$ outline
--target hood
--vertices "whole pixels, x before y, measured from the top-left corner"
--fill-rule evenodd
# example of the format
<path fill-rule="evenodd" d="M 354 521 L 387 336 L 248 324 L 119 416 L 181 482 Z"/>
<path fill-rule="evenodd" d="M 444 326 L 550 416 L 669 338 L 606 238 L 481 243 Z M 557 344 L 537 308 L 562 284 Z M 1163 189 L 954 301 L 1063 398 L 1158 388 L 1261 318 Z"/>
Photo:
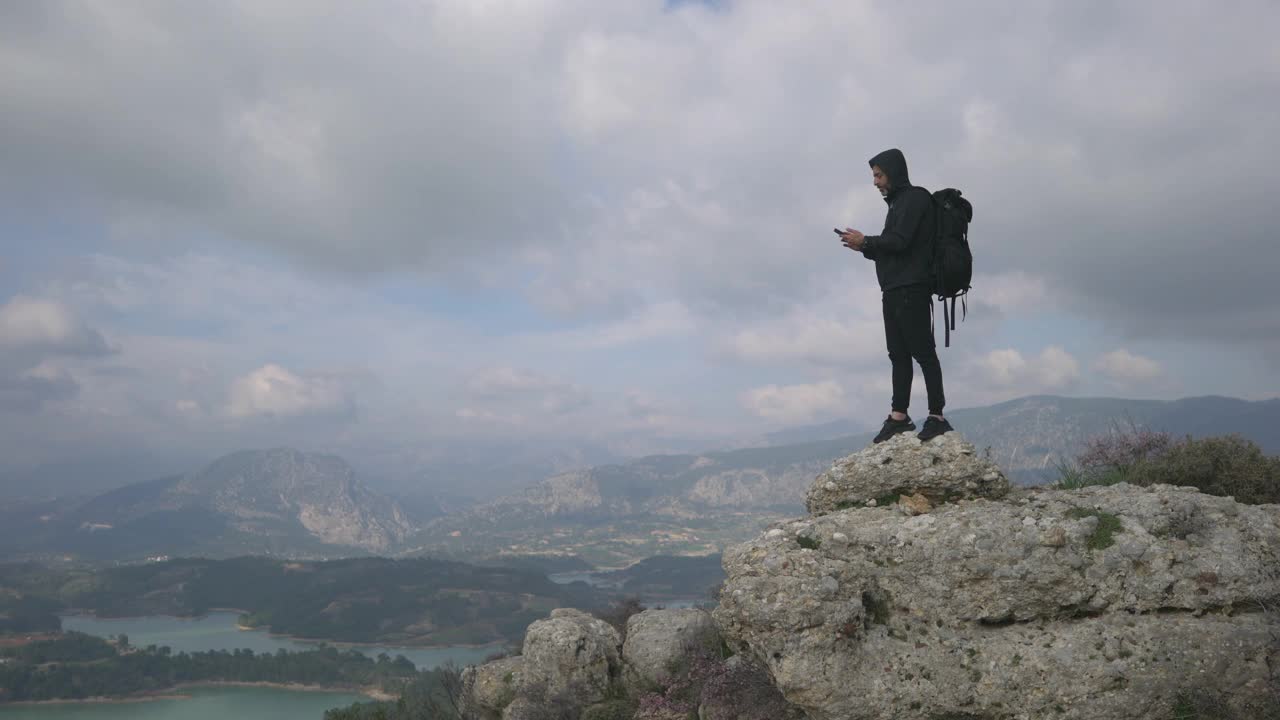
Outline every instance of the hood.
<path fill-rule="evenodd" d="M 897 147 L 879 153 L 869 160 L 869 166 L 879 166 L 888 177 L 890 181 L 890 195 L 894 194 L 901 189 L 912 186 L 909 179 L 907 164 L 903 154 Z"/>

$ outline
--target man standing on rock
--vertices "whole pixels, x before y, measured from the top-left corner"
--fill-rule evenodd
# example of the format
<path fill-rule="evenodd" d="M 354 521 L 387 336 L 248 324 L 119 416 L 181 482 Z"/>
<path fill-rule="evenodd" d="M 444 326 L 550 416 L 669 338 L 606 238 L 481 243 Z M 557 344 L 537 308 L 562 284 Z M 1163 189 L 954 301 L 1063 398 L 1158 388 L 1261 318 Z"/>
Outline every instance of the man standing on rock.
<path fill-rule="evenodd" d="M 907 414 L 913 378 L 912 358 L 920 364 L 927 391 L 929 415 L 918 438 L 925 442 L 953 429 L 943 415 L 945 401 L 940 363 L 936 353 L 931 318 L 931 267 L 936 229 L 936 213 L 930 193 L 926 189 L 910 185 L 906 161 L 902 152 L 895 148 L 878 154 L 869 161 L 875 185 L 889 206 L 882 235 L 869 237 L 851 228 L 836 231 L 845 247 L 858 251 L 875 263 L 877 278 L 882 291 L 882 308 L 888 352 L 891 361 L 893 390 L 891 412 L 873 442 L 880 443 L 899 433 L 915 430 L 916 426 Z"/>

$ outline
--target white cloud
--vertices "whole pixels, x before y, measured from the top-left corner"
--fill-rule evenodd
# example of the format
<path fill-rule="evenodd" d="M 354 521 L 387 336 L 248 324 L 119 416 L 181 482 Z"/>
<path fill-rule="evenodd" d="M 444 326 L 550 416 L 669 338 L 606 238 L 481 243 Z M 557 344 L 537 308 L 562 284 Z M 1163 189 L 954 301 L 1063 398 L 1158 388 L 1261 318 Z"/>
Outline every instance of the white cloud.
<path fill-rule="evenodd" d="M 676 301 L 664 301 L 645 305 L 630 314 L 617 319 L 589 325 L 581 329 L 527 336 L 529 340 L 567 350 L 602 350 L 650 341 L 667 340 L 692 333 L 697 328 L 697 319 L 683 303 Z"/>
<path fill-rule="evenodd" d="M 1123 348 L 1103 354 L 1094 362 L 1094 368 L 1112 380 L 1118 382 L 1128 384 L 1147 382 L 1159 378 L 1164 374 L 1160 364 L 1149 358 L 1134 354 Z"/>
<path fill-rule="evenodd" d="M 1007 315 L 1032 312 L 1040 308 L 1050 296 L 1044 276 L 1022 271 L 991 274 L 977 273 L 973 280 L 975 289 L 970 302 L 978 302 L 993 305 Z"/>
<path fill-rule="evenodd" d="M 737 332 L 725 341 L 725 348 L 730 354 L 748 361 L 787 364 L 800 362 L 826 366 L 843 364 L 885 356 L 882 320 L 865 318 L 855 319 L 803 315 L 791 317 L 759 327 L 745 329 Z"/>
<path fill-rule="evenodd" d="M 831 380 L 814 383 L 782 386 L 773 384 L 748 390 L 741 397 L 742 406 L 758 416 L 782 423 L 803 423 L 845 409 L 845 391 L 840 383 Z"/>
<path fill-rule="evenodd" d="M 1035 377 L 1045 388 L 1060 389 L 1068 387 L 1080 378 L 1080 366 L 1075 357 L 1060 347 L 1056 346 L 1051 346 L 1042 351 L 1036 363 L 1036 370 Z"/>
<path fill-rule="evenodd" d="M 508 366 L 486 368 L 477 372 L 469 379 L 468 386 L 472 393 L 488 397 L 502 396 L 514 392 L 520 393 L 544 390 L 555 387 L 557 383 L 535 373 Z"/>
<path fill-rule="evenodd" d="M 977 360 L 978 379 L 997 390 L 1015 390 L 1020 393 L 1040 393 L 1061 391 L 1069 387 L 1080 378 L 1079 363 L 1074 356 L 1058 346 L 1048 346 L 1036 357 L 1028 360 L 1017 349 L 1002 349 L 991 351 Z"/>
<path fill-rule="evenodd" d="M 174 410 L 180 415 L 188 417 L 201 417 L 204 413 L 204 409 L 197 401 L 189 399 L 182 399 L 174 402 Z"/>
<path fill-rule="evenodd" d="M 110 353 L 110 348 L 100 333 L 89 327 L 66 307 L 59 303 L 18 294 L 0 307 L 0 348 L 7 352 L 14 352 L 55 355 L 104 355 Z"/>
<path fill-rule="evenodd" d="M 0 374 L 0 412 L 30 413 L 39 410 L 47 403 L 72 398 L 78 393 L 80 386 L 73 376 L 63 368 L 54 367 L 46 362 L 34 367 L 12 374 Z"/>
<path fill-rule="evenodd" d="M 893 144 L 905 149 L 917 183 L 961 188 L 974 204 L 975 296 L 1002 312 L 975 313 L 943 359 L 951 404 L 1080 387 L 1079 363 L 1065 350 L 1026 351 L 1027 338 L 999 334 L 1002 318 L 1054 306 L 1047 322 L 1081 322 L 1056 338 L 1115 331 L 1107 347 L 1185 343 L 1228 355 L 1234 367 L 1280 362 L 1280 298 L 1261 293 L 1277 263 L 1274 159 L 1280 137 L 1255 119 L 1274 114 L 1280 83 L 1270 28 L 1280 23 L 1280 4 L 1248 0 L 1216 13 L 1192 3 L 1109 6 L 1070 2 L 1030 4 L 1014 16 L 990 1 L 913 14 L 872 2 L 798 4 L 740 0 L 709 10 L 697 3 L 483 2 L 321 5 L 257 2 L 83 5 L 51 1 L 0 4 L 0 104 L 6 110 L 0 157 L 24 173 L 0 173 L 3 272 L 27 287 L 0 312 L 0 382 L 31 408 L 53 456 L 72 454 L 91 436 L 219 446 L 258 440 L 228 413 L 310 414 L 359 396 L 362 422 L 298 436 L 310 442 L 429 455 L 428 438 L 484 434 L 480 419 L 526 418 L 525 432 L 621 436 L 638 448 L 662 433 L 711 436 L 717 428 L 806 413 L 783 389 L 757 396 L 765 413 L 742 413 L 739 393 L 777 377 L 836 378 L 850 408 L 872 392 L 886 406 L 888 376 L 873 265 L 838 247 L 831 225 L 878 230 L 885 208 L 871 186 L 865 158 Z M 1274 366 L 1225 378 L 1188 374 L 1190 389 L 1266 386 Z M 1232 157 L 1232 201 L 1205 190 L 1203 169 Z M 371 376 L 372 391 L 298 367 L 348 368 Z M 471 368 L 511 365 L 509 377 L 469 386 Z M 1109 360 L 1098 372 L 1143 373 L 1136 363 Z M 51 357 L 66 375 L 25 374 Z M 1169 302 L 1187 287 L 1203 288 L 1193 303 Z M 35 451 L 11 439 L 0 458 Z M 104 366 L 105 333 L 120 349 Z M 273 364 L 284 374 L 250 381 Z"/>
<path fill-rule="evenodd" d="M 335 379 L 321 375 L 298 375 L 276 364 L 267 364 L 235 380 L 231 386 L 227 412 L 233 417 L 243 418 L 256 416 L 283 417 L 314 415 L 348 415 L 354 411 L 353 401 L 346 390 Z"/>
<path fill-rule="evenodd" d="M 525 417 L 517 413 L 506 412 L 506 413 L 468 407 L 463 407 L 455 411 L 455 416 L 462 421 L 490 425 L 499 425 L 520 426 L 525 424 Z"/>
<path fill-rule="evenodd" d="M 468 419 L 496 419 L 504 417 L 517 417 L 493 409 L 503 407 L 524 407 L 544 413 L 563 414 L 581 409 L 591 404 L 591 393 L 585 388 L 575 384 L 558 380 L 533 372 L 509 366 L 498 366 L 484 369 L 473 374 L 466 383 L 472 401 L 487 402 L 489 409 L 466 407 L 458 411 L 458 416 Z"/>
<path fill-rule="evenodd" d="M 87 324 L 70 308 L 55 301 L 24 295 L 16 295 L 0 307 L 0 411 L 30 415 L 43 409 L 50 403 L 73 398 L 80 393 L 82 386 L 75 376 L 56 360 L 97 359 L 115 352 L 98 331 Z"/>

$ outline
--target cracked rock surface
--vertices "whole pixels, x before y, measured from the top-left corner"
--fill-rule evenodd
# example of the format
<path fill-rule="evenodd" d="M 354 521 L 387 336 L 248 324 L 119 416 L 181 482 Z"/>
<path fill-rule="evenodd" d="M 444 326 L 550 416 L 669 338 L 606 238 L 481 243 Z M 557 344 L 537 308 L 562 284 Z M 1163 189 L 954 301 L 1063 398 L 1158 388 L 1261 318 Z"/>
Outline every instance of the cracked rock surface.
<path fill-rule="evenodd" d="M 922 497 L 932 503 L 975 497 L 1000 498 L 1009 491 L 1009 483 L 1001 469 L 992 461 L 984 458 L 958 432 L 949 432 L 924 444 L 911 433 L 903 433 L 838 460 L 812 483 L 806 498 L 806 508 L 810 514 L 818 515 L 849 508 L 881 504 L 886 497 Z"/>
<path fill-rule="evenodd" d="M 765 662 L 786 699 L 815 720 L 970 718 L 1159 719 L 1169 718 L 1178 693 L 1203 687 L 1227 695 L 1232 709 L 1248 718 L 1280 688 L 1280 618 L 1268 609 L 1280 595 L 1280 505 L 1249 506 L 1181 487 L 1121 485 L 1070 490 L 1028 489 L 1009 491 L 1002 474 L 996 482 L 955 432 L 933 461 L 902 435 L 845 459 L 816 480 L 808 502 L 814 516 L 778 524 L 723 556 L 727 577 L 714 618 L 730 645 Z M 837 503 L 889 493 L 925 495 L 932 503 L 834 509 Z M 912 467 L 891 482 L 881 467 Z M 882 463 L 895 449 L 903 458 Z"/>

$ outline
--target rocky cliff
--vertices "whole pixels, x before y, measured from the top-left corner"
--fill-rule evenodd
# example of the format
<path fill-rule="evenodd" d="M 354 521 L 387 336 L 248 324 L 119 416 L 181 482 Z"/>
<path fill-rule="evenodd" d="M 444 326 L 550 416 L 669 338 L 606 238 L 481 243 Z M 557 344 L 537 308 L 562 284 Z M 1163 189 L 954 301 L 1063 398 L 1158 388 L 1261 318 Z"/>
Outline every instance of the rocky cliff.
<path fill-rule="evenodd" d="M 709 554 L 752 537 L 770 522 L 802 512 L 801 502 L 814 476 L 870 441 L 870 433 L 854 434 L 849 423 L 816 427 L 767 439 L 770 445 L 684 455 L 658 455 L 561 473 L 514 494 L 494 499 L 457 515 L 437 519 L 407 544 L 417 552 L 466 558 L 511 550 L 589 555 L 593 564 L 620 565 L 655 554 Z M 1280 414 L 1280 400 L 1248 402 L 1223 398 L 1194 398 L 1174 402 L 1032 396 L 982 408 L 958 409 L 947 414 L 970 442 L 999 467 L 1014 486 L 1041 483 L 1057 478 L 1056 463 L 1078 454 L 1086 439 L 1135 423 L 1174 434 L 1239 431 L 1271 453 L 1277 446 L 1272 428 Z M 654 542 L 661 537 L 685 536 L 686 542 Z"/>
<path fill-rule="evenodd" d="M 357 548 L 364 551 L 383 552 L 404 539 L 414 528 L 397 503 L 368 489 L 340 457 L 282 448 L 229 454 L 190 474 L 120 488 L 90 500 L 60 522 L 69 525 L 63 534 L 73 540 L 84 537 L 132 555 L 185 553 L 217 556 L 269 551 L 282 554 L 342 553 L 338 548 Z"/>
<path fill-rule="evenodd" d="M 1246 505 L 1184 487 L 1119 485 L 1075 490 L 1011 489 L 1001 470 L 955 432 L 924 444 L 907 433 L 838 460 L 816 478 L 807 495 L 808 516 L 776 524 L 723 557 L 727 578 L 710 627 L 695 616 L 643 613 L 628 621 L 626 641 L 601 621 L 565 609 L 530 627 L 522 656 L 467 670 L 465 677 L 472 718 L 541 718 L 538 708 L 569 702 L 582 718 L 738 718 L 808 718 L 812 720 L 1115 720 L 1172 720 L 1190 716 L 1188 708 L 1214 707 L 1215 718 L 1258 720 L 1280 718 L 1280 505 Z M 708 636 L 723 644 L 708 656 Z"/>
<path fill-rule="evenodd" d="M 559 720 L 567 717 L 588 720 L 684 720 L 694 715 L 702 720 L 803 720 L 803 714 L 780 696 L 759 665 L 744 656 L 725 657 L 718 631 L 707 612 L 695 609 L 647 610 L 628 618 L 623 633 L 601 620 L 573 609 L 557 609 L 547 618 L 529 625 L 520 655 L 466 668 L 462 676 L 461 710 L 464 720 Z"/>
<path fill-rule="evenodd" d="M 174 496 L 187 498 L 235 519 L 236 526 L 248 532 L 269 532 L 278 525 L 300 525 L 313 537 L 326 544 L 356 547 L 376 552 L 381 551 L 402 540 L 413 528 L 396 502 L 370 490 L 356 479 L 353 469 L 339 457 L 281 448 L 267 451 L 244 451 L 223 457 L 200 471 L 183 477 L 171 491 Z"/>
<path fill-rule="evenodd" d="M 1280 595 L 1280 505 L 1250 506 L 1174 486 L 1004 490 L 999 468 L 982 462 L 958 434 L 952 433 L 925 444 L 905 434 L 844 459 L 816 480 L 808 495 L 812 516 L 782 523 L 725 554 L 726 583 L 714 616 L 732 647 L 764 663 L 781 693 L 815 720 L 969 718 L 1166 719 L 1186 694 L 1212 695 L 1241 717 L 1255 718 L 1275 708 L 1280 677 L 1280 618 L 1266 611 Z"/>

